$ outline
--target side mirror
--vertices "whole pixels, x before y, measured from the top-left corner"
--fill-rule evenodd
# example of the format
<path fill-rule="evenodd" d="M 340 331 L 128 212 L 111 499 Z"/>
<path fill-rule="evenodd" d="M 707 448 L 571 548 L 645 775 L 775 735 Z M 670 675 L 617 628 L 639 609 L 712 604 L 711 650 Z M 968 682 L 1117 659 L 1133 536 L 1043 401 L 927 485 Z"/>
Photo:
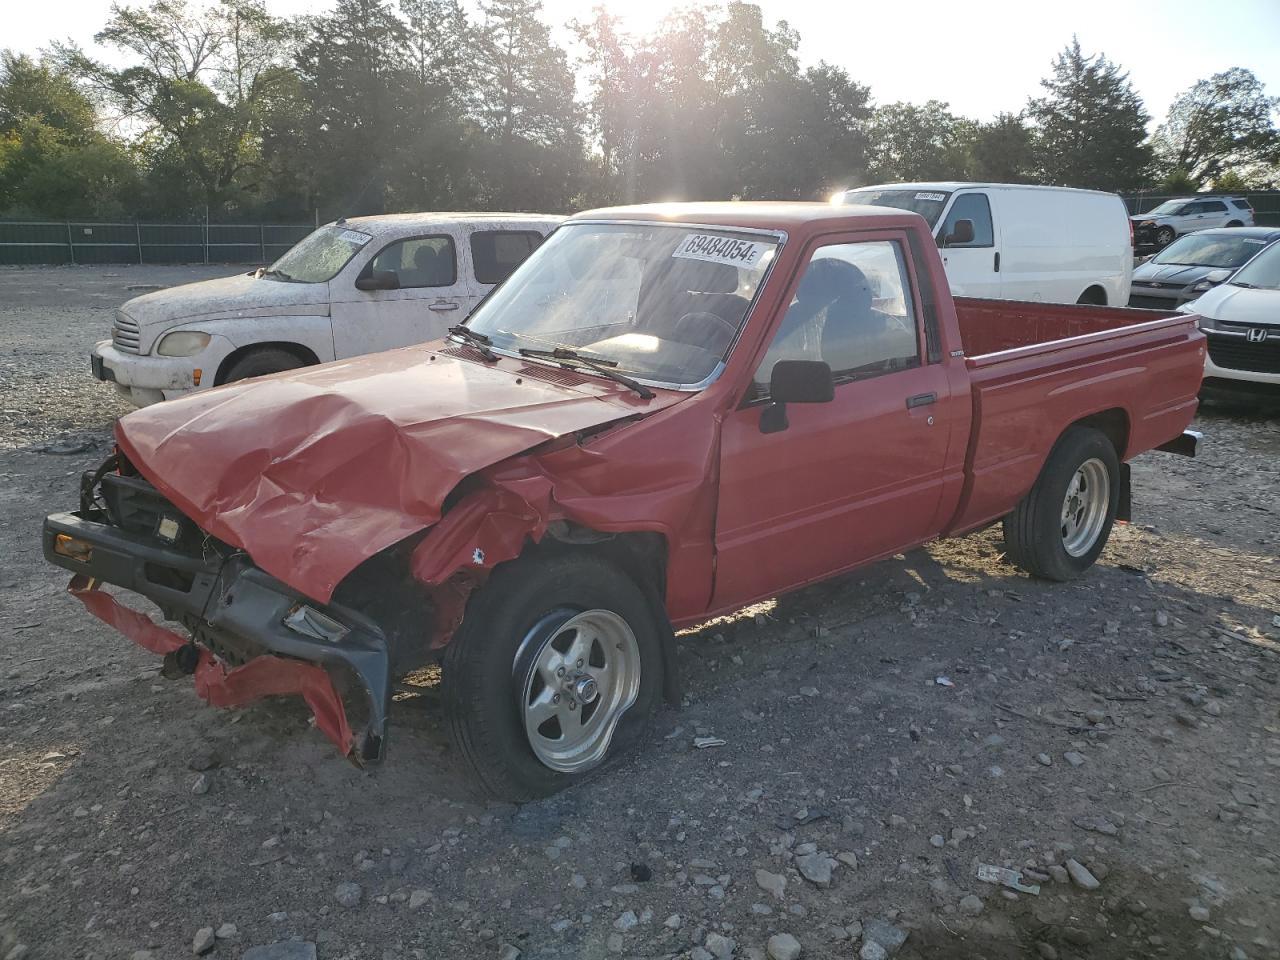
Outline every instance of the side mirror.
<path fill-rule="evenodd" d="M 785 430 L 789 425 L 786 414 L 786 403 L 824 403 L 834 400 L 834 381 L 830 367 L 826 362 L 807 360 L 779 360 L 774 364 L 770 380 L 770 403 L 762 410 L 760 424 L 761 433 L 770 433 Z"/>
<path fill-rule="evenodd" d="M 363 291 L 396 290 L 400 288 L 398 276 L 394 271 L 385 271 L 373 270 L 366 273 L 362 273 L 355 281 L 356 288 Z"/>
<path fill-rule="evenodd" d="M 961 245 L 972 243 L 975 237 L 973 221 L 969 219 L 959 219 L 952 225 L 952 231 L 943 237 L 943 246 Z"/>

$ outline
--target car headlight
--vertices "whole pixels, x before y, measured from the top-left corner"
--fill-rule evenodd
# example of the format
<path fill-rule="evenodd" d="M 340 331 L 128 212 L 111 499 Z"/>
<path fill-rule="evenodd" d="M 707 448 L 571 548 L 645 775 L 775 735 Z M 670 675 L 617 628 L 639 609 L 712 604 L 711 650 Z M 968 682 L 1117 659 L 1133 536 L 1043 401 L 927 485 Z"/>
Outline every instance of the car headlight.
<path fill-rule="evenodd" d="M 1209 290 L 1214 284 L 1207 280 L 1202 280 L 1193 285 L 1191 289 L 1193 293 L 1202 293 Z"/>
<path fill-rule="evenodd" d="M 212 336 L 204 332 L 192 331 L 179 331 L 165 335 L 160 341 L 156 351 L 158 355 L 170 357 L 187 357 L 198 353 L 208 345 Z"/>

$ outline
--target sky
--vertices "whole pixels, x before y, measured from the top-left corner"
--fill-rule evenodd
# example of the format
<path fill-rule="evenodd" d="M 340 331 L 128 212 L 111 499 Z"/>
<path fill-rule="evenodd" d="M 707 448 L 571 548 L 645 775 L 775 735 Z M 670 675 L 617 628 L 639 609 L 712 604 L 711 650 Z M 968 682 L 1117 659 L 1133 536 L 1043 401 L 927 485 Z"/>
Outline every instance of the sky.
<path fill-rule="evenodd" d="M 785 19 L 800 33 L 803 64 L 825 60 L 845 68 L 856 81 L 870 85 L 875 102 L 943 100 L 959 115 L 985 121 L 1000 112 L 1017 112 L 1040 91 L 1039 80 L 1048 73 L 1053 57 L 1077 34 L 1086 54 L 1101 52 L 1128 71 L 1155 124 L 1161 120 L 1174 97 L 1200 79 L 1237 65 L 1254 70 L 1272 96 L 1280 96 L 1280 2 L 1276 0 L 1220 0 L 1209 9 L 1203 0 L 1164 0 L 1160 3 L 1090 0 L 1050 4 L 1008 0 L 962 4 L 935 2 L 868 3 L 863 0 L 758 0 L 768 22 Z M 70 38 L 87 47 L 106 17 L 110 0 L 0 0 L 0 46 L 34 54 L 54 40 Z M 666 13 L 688 5 L 661 0 L 626 0 L 604 4 L 636 33 L 654 29 Z M 600 0 L 543 0 L 546 21 L 559 28 L 572 18 L 587 19 Z M 265 0 L 269 10 L 278 15 L 324 12 L 333 0 Z M 567 44 L 570 35 L 561 28 L 558 38 Z"/>

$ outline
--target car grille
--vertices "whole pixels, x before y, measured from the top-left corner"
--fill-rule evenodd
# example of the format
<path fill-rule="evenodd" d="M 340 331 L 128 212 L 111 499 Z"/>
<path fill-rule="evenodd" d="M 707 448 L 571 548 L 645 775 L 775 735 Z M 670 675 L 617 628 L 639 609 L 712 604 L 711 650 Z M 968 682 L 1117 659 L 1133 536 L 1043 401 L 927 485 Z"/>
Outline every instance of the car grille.
<path fill-rule="evenodd" d="M 1141 295 L 1136 292 L 1129 297 L 1128 305 L 1134 308 L 1157 309 L 1167 310 L 1172 308 L 1176 303 L 1176 299 L 1172 297 L 1167 298 Z"/>
<path fill-rule="evenodd" d="M 117 311 L 114 325 L 112 329 L 112 340 L 116 349 L 125 353 L 138 354 L 140 344 L 140 328 L 138 323 L 121 311 Z"/>
<path fill-rule="evenodd" d="M 1240 337 L 1219 337 L 1209 336 L 1208 341 L 1209 355 L 1214 364 L 1225 369 L 1232 369 L 1250 372 L 1280 374 L 1280 338 L 1272 337 L 1263 342 L 1251 343 Z"/>

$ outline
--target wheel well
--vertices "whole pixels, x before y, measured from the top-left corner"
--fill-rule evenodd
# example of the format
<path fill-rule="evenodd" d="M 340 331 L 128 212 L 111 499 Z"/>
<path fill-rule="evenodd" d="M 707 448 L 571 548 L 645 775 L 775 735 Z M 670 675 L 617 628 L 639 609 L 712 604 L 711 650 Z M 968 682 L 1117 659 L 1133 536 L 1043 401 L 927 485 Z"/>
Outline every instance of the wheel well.
<path fill-rule="evenodd" d="M 222 361 L 217 372 L 213 385 L 221 385 L 234 365 L 245 357 L 255 352 L 266 349 L 278 349 L 292 354 L 296 357 L 305 365 L 314 365 L 320 362 L 317 356 L 308 348 L 299 344 L 290 342 L 259 342 L 237 348 Z"/>
<path fill-rule="evenodd" d="M 1114 408 L 1090 415 L 1074 422 L 1071 426 L 1091 427 L 1100 431 L 1111 441 L 1119 459 L 1123 462 L 1129 438 L 1129 422 L 1127 413 L 1123 409 Z"/>
<path fill-rule="evenodd" d="M 1238 220 L 1232 220 L 1225 225 L 1229 228 L 1234 227 L 1242 227 L 1243 223 Z"/>
<path fill-rule="evenodd" d="M 637 531 L 617 533 L 604 533 L 570 521 L 556 521 L 549 524 L 545 544 L 551 541 L 557 546 L 564 545 L 576 548 L 586 547 L 620 567 L 636 580 L 651 584 L 659 599 L 665 599 L 666 591 L 667 540 L 662 534 L 648 531 Z"/>
<path fill-rule="evenodd" d="M 1082 293 L 1077 301 L 1077 304 L 1083 304 L 1103 306 L 1107 305 L 1107 295 L 1105 289 L 1101 286 L 1096 284 L 1089 287 Z"/>

